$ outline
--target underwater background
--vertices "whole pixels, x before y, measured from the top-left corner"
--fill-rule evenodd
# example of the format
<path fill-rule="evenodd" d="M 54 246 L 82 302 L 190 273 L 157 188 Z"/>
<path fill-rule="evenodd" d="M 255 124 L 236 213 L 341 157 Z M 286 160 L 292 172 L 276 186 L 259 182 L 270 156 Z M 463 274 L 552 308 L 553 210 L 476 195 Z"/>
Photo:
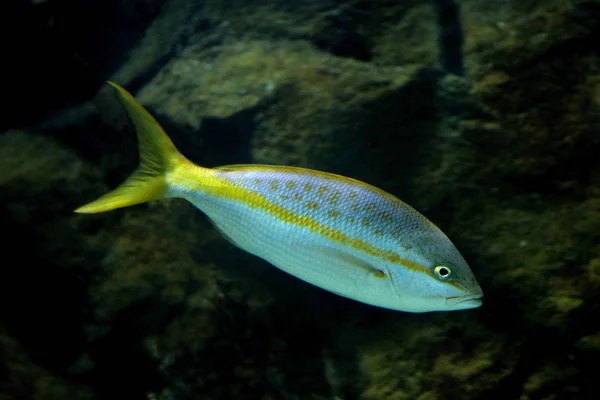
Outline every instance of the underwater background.
<path fill-rule="evenodd" d="M 0 206 L 2 236 L 0 270 L 0 400 L 207 399 L 306 400 L 531 400 L 598 399 L 600 346 L 600 0 L 566 0 L 11 0 L 0 4 L 3 106 L 0 115 Z M 206 167 L 243 162 L 294 165 L 333 172 L 366 181 L 395 195 L 424 214 L 451 238 L 472 268 L 485 293 L 481 308 L 456 312 L 413 314 L 381 309 L 345 299 L 298 280 L 225 241 L 201 212 L 183 200 L 161 201 L 91 216 L 75 214 L 72 210 L 118 185 L 137 165 L 136 140 L 117 100 L 104 82 L 109 79 L 127 88 L 160 122 L 186 157 Z"/>

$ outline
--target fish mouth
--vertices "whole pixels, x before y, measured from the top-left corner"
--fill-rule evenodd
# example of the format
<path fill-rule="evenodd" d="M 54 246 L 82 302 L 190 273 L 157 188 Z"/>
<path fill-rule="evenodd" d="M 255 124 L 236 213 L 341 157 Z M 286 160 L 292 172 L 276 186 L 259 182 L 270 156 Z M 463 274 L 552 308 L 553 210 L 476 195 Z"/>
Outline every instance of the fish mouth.
<path fill-rule="evenodd" d="M 454 297 L 450 297 L 446 299 L 446 305 L 451 308 L 459 310 L 460 309 L 465 309 L 476 308 L 482 305 L 482 300 L 483 294 L 476 294 L 474 295 L 458 296 Z"/>

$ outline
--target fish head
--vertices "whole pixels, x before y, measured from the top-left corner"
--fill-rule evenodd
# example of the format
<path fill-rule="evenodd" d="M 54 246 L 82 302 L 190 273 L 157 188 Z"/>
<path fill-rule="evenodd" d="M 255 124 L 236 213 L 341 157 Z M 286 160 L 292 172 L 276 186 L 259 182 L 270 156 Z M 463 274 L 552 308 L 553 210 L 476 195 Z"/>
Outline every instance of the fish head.
<path fill-rule="evenodd" d="M 482 303 L 483 292 L 468 264 L 448 238 L 440 230 L 433 230 L 412 238 L 408 243 L 404 243 L 399 250 L 399 256 L 403 261 L 388 266 L 394 289 L 403 310 L 411 312 L 450 311 L 478 308 Z"/>

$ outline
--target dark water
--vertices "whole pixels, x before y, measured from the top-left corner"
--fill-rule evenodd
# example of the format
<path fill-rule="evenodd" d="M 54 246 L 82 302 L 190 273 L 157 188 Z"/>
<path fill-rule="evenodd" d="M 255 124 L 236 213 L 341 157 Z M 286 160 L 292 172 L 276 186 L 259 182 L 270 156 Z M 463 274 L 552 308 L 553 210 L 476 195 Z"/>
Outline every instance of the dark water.
<path fill-rule="evenodd" d="M 0 399 L 250 399 L 533 400 L 596 399 L 600 333 L 600 4 L 599 0 L 500 1 L 278 0 L 86 0 L 11 0 L 0 5 L 4 107 L 0 115 L 0 195 L 2 230 L 0 280 Z M 387 190 L 422 212 L 452 239 L 473 270 L 485 293 L 483 307 L 459 312 L 412 314 L 370 307 L 311 286 L 238 249 L 222 238 L 201 213 L 183 200 L 150 203 L 96 215 L 76 215 L 73 210 L 119 184 L 136 167 L 136 140 L 106 79 L 121 83 L 149 109 L 188 158 L 205 167 L 235 163 L 267 163 L 303 166 L 355 177 Z"/>

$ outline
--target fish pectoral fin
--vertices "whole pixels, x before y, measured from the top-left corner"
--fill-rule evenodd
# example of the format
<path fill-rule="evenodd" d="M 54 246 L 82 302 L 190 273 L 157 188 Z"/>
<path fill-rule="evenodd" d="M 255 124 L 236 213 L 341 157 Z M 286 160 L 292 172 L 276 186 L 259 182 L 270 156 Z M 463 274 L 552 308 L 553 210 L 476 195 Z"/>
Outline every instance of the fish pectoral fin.
<path fill-rule="evenodd" d="M 316 245 L 311 247 L 313 247 L 314 251 L 331 258 L 340 260 L 343 264 L 348 265 L 367 272 L 379 278 L 386 278 L 387 276 L 386 271 L 375 267 L 369 263 L 349 253 L 342 250 L 336 249 L 331 247 L 321 246 Z"/>

